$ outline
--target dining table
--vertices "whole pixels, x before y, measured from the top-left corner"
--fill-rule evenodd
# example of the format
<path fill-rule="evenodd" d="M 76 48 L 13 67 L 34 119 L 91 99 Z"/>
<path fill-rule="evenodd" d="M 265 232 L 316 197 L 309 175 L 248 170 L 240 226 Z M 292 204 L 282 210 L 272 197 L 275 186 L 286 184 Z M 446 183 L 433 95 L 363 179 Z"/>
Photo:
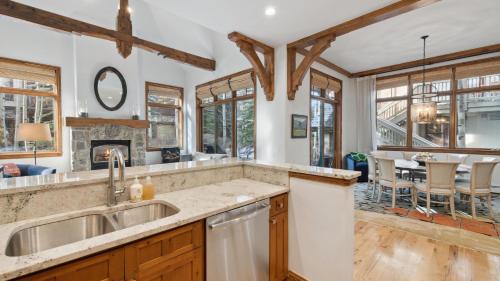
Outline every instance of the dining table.
<path fill-rule="evenodd" d="M 400 173 L 401 178 L 407 170 L 410 181 L 415 181 L 415 178 L 420 178 L 421 180 L 425 177 L 426 171 L 426 166 L 422 165 L 418 162 L 414 160 L 399 159 L 395 159 L 395 167 Z M 458 176 L 462 176 L 471 172 L 471 166 L 463 164 L 459 164 L 456 173 Z"/>

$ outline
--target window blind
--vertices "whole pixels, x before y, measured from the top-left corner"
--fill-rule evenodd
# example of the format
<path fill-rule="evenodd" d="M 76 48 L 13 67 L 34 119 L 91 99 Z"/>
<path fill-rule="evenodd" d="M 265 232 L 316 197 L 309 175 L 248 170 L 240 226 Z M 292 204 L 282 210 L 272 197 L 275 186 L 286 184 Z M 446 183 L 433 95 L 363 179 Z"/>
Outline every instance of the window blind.
<path fill-rule="evenodd" d="M 182 93 L 180 89 L 159 86 L 153 85 L 148 85 L 148 95 L 162 96 L 176 99 L 181 97 Z"/>
<path fill-rule="evenodd" d="M 382 90 L 386 89 L 395 88 L 408 85 L 408 76 L 397 76 L 399 77 L 387 78 L 377 78 L 376 83 L 376 90 Z"/>
<path fill-rule="evenodd" d="M 452 76 L 452 72 L 451 69 L 445 69 L 443 70 L 439 70 L 426 72 L 425 78 L 426 82 L 437 81 L 447 80 L 451 80 Z M 423 73 L 417 73 L 419 74 L 415 74 L 411 75 L 411 82 L 414 83 L 422 83 L 423 79 Z"/>
<path fill-rule="evenodd" d="M 500 60 L 488 62 L 482 63 L 463 66 L 456 67 L 456 79 L 462 79 L 466 78 L 483 76 L 495 74 L 500 74 Z"/>
<path fill-rule="evenodd" d="M 311 80 L 311 84 L 314 86 L 327 90 L 331 90 L 335 92 L 336 93 L 340 92 L 341 88 L 341 84 L 338 80 L 331 79 L 319 73 L 313 72 L 312 75 Z"/>
<path fill-rule="evenodd" d="M 237 91 L 243 89 L 249 88 L 253 88 L 254 86 L 253 76 L 251 72 L 245 73 L 240 75 L 217 81 L 197 88 L 197 98 L 202 99 L 233 91 Z"/>
<path fill-rule="evenodd" d="M 56 70 L 52 68 L 26 63 L 17 62 L 13 62 L 0 60 L 0 77 L 24 80 L 37 82 L 45 84 L 49 84 L 56 85 Z"/>

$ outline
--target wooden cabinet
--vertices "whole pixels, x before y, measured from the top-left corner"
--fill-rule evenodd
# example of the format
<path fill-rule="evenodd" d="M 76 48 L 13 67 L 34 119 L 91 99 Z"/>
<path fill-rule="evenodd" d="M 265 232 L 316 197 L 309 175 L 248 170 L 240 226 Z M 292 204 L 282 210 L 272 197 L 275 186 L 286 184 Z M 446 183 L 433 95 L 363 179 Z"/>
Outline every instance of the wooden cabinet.
<path fill-rule="evenodd" d="M 135 280 L 139 281 L 146 280 L 191 281 L 202 281 L 204 278 L 204 269 L 203 265 L 204 251 L 204 230 L 202 222 L 197 222 L 168 232 L 153 236 L 131 244 L 125 247 L 125 262 L 126 280 Z"/>
<path fill-rule="evenodd" d="M 270 225 L 270 281 L 281 281 L 286 280 L 288 273 L 288 198 L 286 194 L 271 198 Z"/>
<path fill-rule="evenodd" d="M 90 281 L 113 281 L 126 280 L 147 281 L 151 280 L 166 281 L 204 281 L 204 222 L 201 221 L 184 226 L 134 242 L 116 249 L 68 263 L 51 269 L 24 277 L 18 280 L 28 281 L 71 281 L 75 280 Z"/>
<path fill-rule="evenodd" d="M 77 261 L 38 273 L 17 279 L 24 281 L 62 281 L 79 280 L 112 281 L 124 280 L 124 249 L 120 248 L 86 258 L 81 259 Z"/>
<path fill-rule="evenodd" d="M 75 261 L 24 277 L 18 280 L 49 281 L 75 280 L 96 281 L 117 281 L 121 280 L 152 281 L 205 281 L 205 234 L 204 221 L 200 221 L 143 239 L 109 251 Z M 288 198 L 285 194 L 271 198 L 270 223 L 270 243 L 269 247 L 270 253 L 270 281 L 285 281 L 288 274 Z"/>

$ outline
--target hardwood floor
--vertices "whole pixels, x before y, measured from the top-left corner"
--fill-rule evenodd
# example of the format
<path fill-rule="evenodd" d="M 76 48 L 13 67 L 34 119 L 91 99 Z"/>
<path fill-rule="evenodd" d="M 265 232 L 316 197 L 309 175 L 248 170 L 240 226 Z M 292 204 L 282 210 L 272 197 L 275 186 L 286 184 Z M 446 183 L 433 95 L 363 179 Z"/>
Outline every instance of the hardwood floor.
<path fill-rule="evenodd" d="M 500 280 L 500 256 L 496 256 L 430 239 L 424 236 L 365 221 L 357 221 L 356 225 L 354 281 L 368 280 L 373 281 L 379 280 L 388 281 L 409 281 L 417 280 L 421 281 L 460 280 L 480 281 L 487 280 Z"/>

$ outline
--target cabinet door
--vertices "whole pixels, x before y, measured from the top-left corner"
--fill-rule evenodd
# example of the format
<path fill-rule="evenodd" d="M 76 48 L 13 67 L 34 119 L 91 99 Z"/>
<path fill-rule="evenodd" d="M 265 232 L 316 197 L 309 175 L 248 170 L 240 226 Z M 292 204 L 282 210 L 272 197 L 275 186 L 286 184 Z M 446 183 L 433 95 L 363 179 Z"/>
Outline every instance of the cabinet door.
<path fill-rule="evenodd" d="M 270 218 L 270 281 L 282 281 L 286 279 L 288 274 L 288 216 L 287 212 L 283 212 Z"/>
<path fill-rule="evenodd" d="M 125 274 L 126 280 L 149 280 L 188 281 L 193 280 L 200 281 L 204 278 L 203 261 L 203 252 L 204 230 L 202 222 L 197 222 L 192 224 L 175 229 L 131 244 L 125 247 Z"/>
<path fill-rule="evenodd" d="M 127 280 L 148 281 L 203 281 L 203 250 L 199 247 L 198 249 L 158 263 L 150 264 L 146 266 L 142 266 L 135 274 L 135 278 Z"/>
<path fill-rule="evenodd" d="M 66 265 L 56 267 L 52 269 L 24 277 L 19 279 L 25 281 L 77 281 L 113 281 L 124 280 L 124 251 L 122 247 L 121 249 L 114 250 L 86 258 L 71 263 Z"/>

